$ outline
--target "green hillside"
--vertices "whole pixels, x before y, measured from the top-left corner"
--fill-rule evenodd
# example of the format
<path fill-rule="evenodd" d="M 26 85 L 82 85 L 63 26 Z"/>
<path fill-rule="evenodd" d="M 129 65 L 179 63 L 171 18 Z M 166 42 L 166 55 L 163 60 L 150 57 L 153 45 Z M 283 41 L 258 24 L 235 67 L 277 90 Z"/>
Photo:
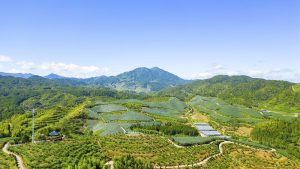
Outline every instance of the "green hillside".
<path fill-rule="evenodd" d="M 149 68 L 144 67 L 140 67 L 130 71 L 122 73 L 116 76 L 102 76 L 83 79 L 79 78 L 69 78 L 54 74 L 53 73 L 43 77 L 32 75 L 34 74 L 25 74 L 17 73 L 19 74 L 10 73 L 6 73 L 0 72 L 0 76 L 10 78 L 14 77 L 21 78 L 16 81 L 25 81 L 21 79 L 29 79 L 25 82 L 29 85 L 31 85 L 31 80 L 38 81 L 40 85 L 51 82 L 52 85 L 59 86 L 63 85 L 74 86 L 90 86 L 105 87 L 118 90 L 119 91 L 125 91 L 123 90 L 133 91 L 141 93 L 147 93 L 155 91 L 159 91 L 167 88 L 172 86 L 176 86 L 186 84 L 192 82 L 189 80 L 185 80 L 171 73 L 161 69 L 157 67 Z"/>
<path fill-rule="evenodd" d="M 199 81 L 179 87 L 169 89 L 153 94 L 145 94 L 126 91 L 120 91 L 95 86 L 75 85 L 68 80 L 56 79 L 47 79 L 35 76 L 27 79 L 10 77 L 0 77 L 0 142 L 2 146 L 8 140 L 11 144 L 20 143 L 20 146 L 10 146 L 9 150 L 21 155 L 27 168 L 73 168 L 88 167 L 109 168 L 103 164 L 112 160 L 115 167 L 134 164 L 144 167 L 163 166 L 177 166 L 183 164 L 193 164 L 217 153 L 219 144 L 227 139 L 243 145 L 243 150 L 248 146 L 266 149 L 274 148 L 278 149 L 278 155 L 264 152 L 275 158 L 260 161 L 259 166 L 272 166 L 271 163 L 277 162 L 279 157 L 288 158 L 291 165 L 297 165 L 299 153 L 297 149 L 299 140 L 296 114 L 287 113 L 297 109 L 297 106 L 287 107 L 297 101 L 298 95 L 291 86 L 295 84 L 279 81 L 269 81 L 242 76 L 238 77 L 219 76 L 205 81 Z M 195 127 L 195 122 L 206 122 L 223 135 L 229 137 L 202 137 Z M 0 167 L 9 168 L 17 167 L 12 157 L 0 152 Z M 38 144 L 31 144 L 32 118 L 31 110 L 35 108 L 35 139 Z M 225 146 L 226 152 L 222 161 L 231 161 L 226 158 L 232 155 L 227 150 L 237 151 L 232 146 Z M 47 135 L 54 130 L 60 134 L 54 137 Z M 245 156 L 245 159 L 258 160 L 258 156 Z M 217 165 L 216 161 L 221 159 L 215 159 L 210 162 L 212 167 Z M 245 98 L 249 98 L 249 104 L 245 104 Z M 284 142 L 288 143 L 287 147 L 280 145 Z M 255 153 L 255 150 L 247 149 L 248 152 Z M 243 92 L 235 91 L 234 89 L 244 90 Z M 276 103 L 273 109 L 268 107 Z M 260 103 L 255 106 L 250 106 L 255 103 Z M 280 110 L 279 112 L 266 110 Z M 282 126 L 285 130 L 279 130 Z M 283 166 L 279 164 L 275 166 Z"/>
<path fill-rule="evenodd" d="M 291 121 L 279 120 L 274 120 L 257 124 L 251 134 L 251 136 L 254 140 L 258 140 L 260 143 L 272 146 L 273 147 L 280 149 L 280 151 L 286 152 L 290 154 L 299 159 L 300 159 L 300 141 L 299 143 L 300 137 L 300 118 L 298 118 Z"/>
<path fill-rule="evenodd" d="M 172 96 L 184 99 L 187 99 L 197 95 L 212 97 L 217 97 L 229 103 L 234 104 L 240 104 L 250 108 L 259 109 L 264 109 L 281 112 L 291 113 L 300 112 L 300 95 L 298 92 L 294 92 L 292 87 L 294 84 L 290 82 L 269 80 L 258 79 L 252 78 L 245 76 L 217 76 L 210 79 L 205 80 L 201 80 L 182 86 L 167 89 L 158 93 L 157 95 L 164 96 Z M 295 86 L 296 90 L 298 90 L 297 86 Z"/>

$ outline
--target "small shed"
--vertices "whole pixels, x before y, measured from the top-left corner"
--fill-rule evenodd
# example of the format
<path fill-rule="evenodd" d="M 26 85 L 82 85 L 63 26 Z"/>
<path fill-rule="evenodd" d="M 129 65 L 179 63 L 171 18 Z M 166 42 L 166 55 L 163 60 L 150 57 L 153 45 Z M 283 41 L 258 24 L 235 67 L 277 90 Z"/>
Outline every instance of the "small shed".
<path fill-rule="evenodd" d="M 57 131 L 53 131 L 49 133 L 48 136 L 59 136 L 59 133 Z"/>

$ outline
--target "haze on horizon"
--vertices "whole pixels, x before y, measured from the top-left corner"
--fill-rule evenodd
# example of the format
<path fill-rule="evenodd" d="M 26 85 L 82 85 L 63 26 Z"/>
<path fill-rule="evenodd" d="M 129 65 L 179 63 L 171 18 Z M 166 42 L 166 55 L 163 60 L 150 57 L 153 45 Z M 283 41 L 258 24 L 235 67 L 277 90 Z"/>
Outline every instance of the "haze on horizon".
<path fill-rule="evenodd" d="M 114 75 L 140 67 L 159 67 L 186 79 L 199 79 L 208 78 L 218 74 L 239 75 L 248 75 L 254 77 L 300 82 L 300 1 L 296 0 L 283 1 L 279 0 L 254 0 L 250 1 L 230 0 L 225 1 L 221 0 L 204 1 L 194 0 L 171 0 L 161 1 L 157 0 L 145 1 L 134 0 L 124 1 L 119 0 L 105 1 L 71 1 L 47 0 L 43 1 L 33 0 L 24 1 L 18 0 L 0 1 L 0 72 L 29 73 L 44 75 L 51 73 L 72 77 L 88 77 L 104 75 Z"/>

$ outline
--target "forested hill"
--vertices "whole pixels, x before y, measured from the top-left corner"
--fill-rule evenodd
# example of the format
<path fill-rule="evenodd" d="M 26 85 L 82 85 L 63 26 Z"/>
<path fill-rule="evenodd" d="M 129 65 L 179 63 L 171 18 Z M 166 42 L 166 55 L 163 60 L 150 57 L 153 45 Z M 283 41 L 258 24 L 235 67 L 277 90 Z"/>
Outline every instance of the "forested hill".
<path fill-rule="evenodd" d="M 34 102 L 29 102 L 35 106 L 52 106 L 60 102 L 66 105 L 74 99 L 67 99 L 70 98 L 75 98 L 79 101 L 85 96 L 106 96 L 118 98 L 141 98 L 145 96 L 142 94 L 137 94 L 133 92 L 125 91 L 117 91 L 112 89 L 101 87 L 87 86 L 83 86 L 79 84 L 82 83 L 75 80 L 60 79 L 56 79 L 52 80 L 37 76 L 33 76 L 27 79 L 21 78 L 0 76 L 0 121 L 10 117 L 14 114 L 20 114 L 24 112 L 29 105 L 24 103 L 29 100 L 37 100 Z M 48 102 L 43 102 L 43 100 L 51 100 Z M 64 98 L 65 102 L 62 100 Z"/>
<path fill-rule="evenodd" d="M 276 111 L 280 111 L 292 113 L 300 112 L 300 94 L 298 91 L 298 85 L 293 83 L 284 81 L 268 80 L 253 78 L 246 76 L 232 76 L 220 75 L 214 77 L 210 79 L 203 80 L 199 80 L 189 84 L 181 86 L 170 88 L 157 93 L 157 95 L 175 96 L 183 99 L 187 99 L 193 96 L 198 95 L 216 97 L 220 98 L 230 103 L 235 104 L 239 104 L 254 108 L 263 109 L 267 109 Z"/>

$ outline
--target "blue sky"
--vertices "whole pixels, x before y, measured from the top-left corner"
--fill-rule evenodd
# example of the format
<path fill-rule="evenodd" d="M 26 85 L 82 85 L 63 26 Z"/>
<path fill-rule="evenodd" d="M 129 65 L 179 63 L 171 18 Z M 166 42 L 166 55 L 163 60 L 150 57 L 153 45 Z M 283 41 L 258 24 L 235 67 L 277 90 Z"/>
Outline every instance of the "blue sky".
<path fill-rule="evenodd" d="M 9 72 L 29 72 L 41 75 L 45 75 L 52 72 L 67 76 L 86 77 L 104 75 L 113 75 L 139 67 L 152 67 L 157 66 L 187 79 L 206 78 L 219 74 L 227 74 L 231 75 L 242 74 L 270 79 L 279 79 L 300 82 L 300 0 L 183 0 L 109 0 L 105 1 L 63 0 L 26 0 L 2 0 L 0 4 L 0 71 Z"/>

